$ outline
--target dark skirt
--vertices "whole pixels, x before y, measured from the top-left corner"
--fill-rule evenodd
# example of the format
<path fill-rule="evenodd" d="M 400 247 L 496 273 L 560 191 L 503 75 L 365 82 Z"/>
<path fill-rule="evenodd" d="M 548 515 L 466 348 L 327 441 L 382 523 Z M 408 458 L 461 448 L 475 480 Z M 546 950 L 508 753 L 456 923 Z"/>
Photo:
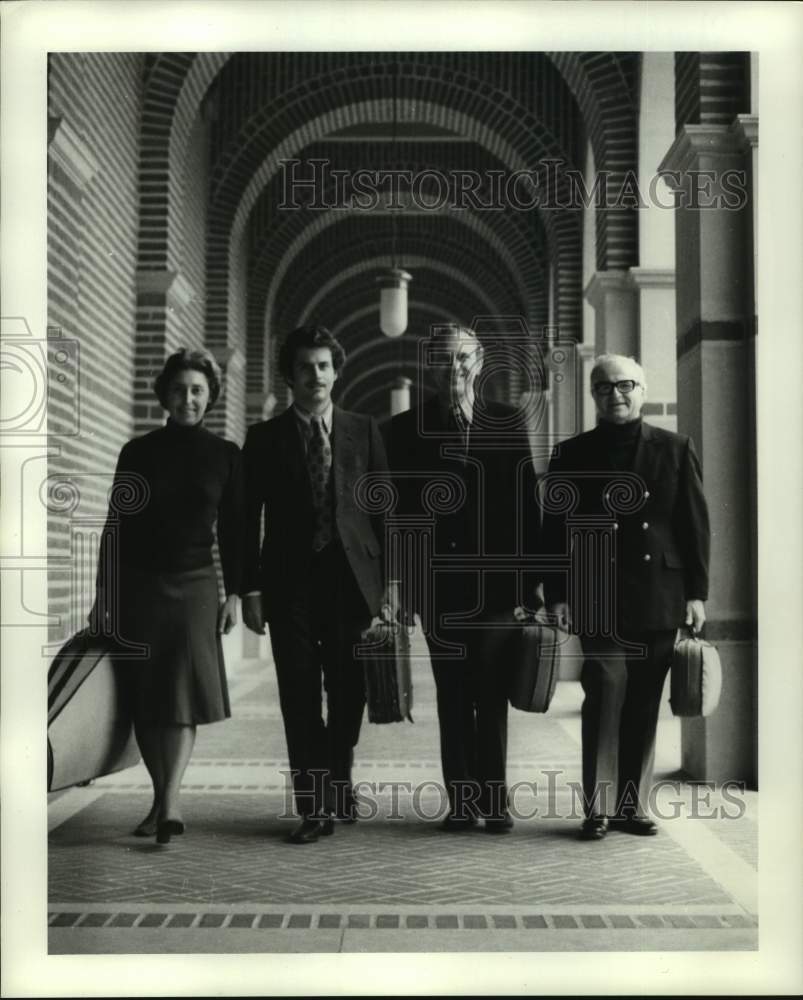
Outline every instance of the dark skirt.
<path fill-rule="evenodd" d="M 149 654 L 143 659 L 123 659 L 131 686 L 131 695 L 135 718 L 146 723 L 191 725 L 215 722 L 231 716 L 221 639 L 217 634 L 218 588 L 215 567 L 210 566 L 192 570 L 159 573 L 127 568 L 122 575 L 120 601 L 120 635 L 124 641 L 145 644 Z"/>

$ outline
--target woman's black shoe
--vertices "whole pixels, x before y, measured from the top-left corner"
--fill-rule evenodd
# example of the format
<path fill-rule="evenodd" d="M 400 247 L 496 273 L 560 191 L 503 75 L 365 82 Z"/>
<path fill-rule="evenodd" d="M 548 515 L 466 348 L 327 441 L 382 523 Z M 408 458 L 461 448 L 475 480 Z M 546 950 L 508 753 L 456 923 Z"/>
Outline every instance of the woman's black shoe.
<path fill-rule="evenodd" d="M 172 835 L 183 835 L 185 828 L 183 821 L 172 819 L 167 819 L 159 822 L 157 826 L 156 839 L 157 844 L 164 845 L 169 843 Z"/>

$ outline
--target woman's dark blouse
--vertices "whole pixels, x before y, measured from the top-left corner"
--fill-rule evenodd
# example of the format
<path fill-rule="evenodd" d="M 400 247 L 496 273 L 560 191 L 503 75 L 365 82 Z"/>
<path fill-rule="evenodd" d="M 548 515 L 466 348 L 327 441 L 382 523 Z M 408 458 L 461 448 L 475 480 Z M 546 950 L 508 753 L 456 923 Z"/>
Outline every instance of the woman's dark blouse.
<path fill-rule="evenodd" d="M 239 447 L 200 427 L 187 428 L 168 422 L 165 426 L 128 442 L 121 450 L 116 475 L 119 490 L 125 491 L 124 473 L 135 473 L 147 483 L 148 498 L 138 511 L 119 514 L 119 565 L 159 572 L 180 572 L 213 564 L 212 548 L 215 521 L 226 594 L 238 593 L 242 568 L 241 526 L 242 522 L 242 485 Z"/>

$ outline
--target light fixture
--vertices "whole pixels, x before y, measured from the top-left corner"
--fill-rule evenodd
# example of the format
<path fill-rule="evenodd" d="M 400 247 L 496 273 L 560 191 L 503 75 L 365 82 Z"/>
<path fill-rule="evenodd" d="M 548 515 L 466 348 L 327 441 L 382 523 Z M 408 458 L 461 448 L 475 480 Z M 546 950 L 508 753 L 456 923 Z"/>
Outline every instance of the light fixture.
<path fill-rule="evenodd" d="M 407 286 L 412 277 L 409 273 L 399 268 L 393 267 L 384 270 L 382 274 L 376 279 L 380 289 L 380 329 L 388 338 L 395 338 L 400 336 L 406 331 L 408 319 Z"/>
<path fill-rule="evenodd" d="M 410 389 L 413 381 L 405 376 L 400 375 L 396 377 L 394 384 L 391 390 L 391 409 L 390 413 L 391 417 L 395 416 L 410 409 Z"/>
<path fill-rule="evenodd" d="M 388 207 L 391 214 L 391 252 L 392 266 L 383 270 L 377 280 L 380 290 L 380 328 L 383 334 L 390 338 L 397 338 L 406 331 L 408 319 L 407 298 L 407 287 L 412 278 L 410 274 L 398 266 L 397 253 L 397 221 L 394 207 Z M 398 68 L 397 63 L 393 78 L 392 119 L 392 144 L 393 162 L 396 163 L 397 143 L 397 90 Z"/>

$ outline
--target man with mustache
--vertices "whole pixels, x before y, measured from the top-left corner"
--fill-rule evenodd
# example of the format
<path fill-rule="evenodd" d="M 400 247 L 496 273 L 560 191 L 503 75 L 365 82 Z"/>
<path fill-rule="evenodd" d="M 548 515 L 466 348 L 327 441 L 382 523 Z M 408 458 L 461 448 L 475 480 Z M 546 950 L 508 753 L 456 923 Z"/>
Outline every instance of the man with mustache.
<path fill-rule="evenodd" d="M 385 452 L 377 426 L 372 417 L 345 411 L 332 404 L 331 392 L 346 360 L 342 347 L 325 327 L 305 326 L 291 332 L 280 349 L 279 368 L 294 395 L 294 402 L 283 414 L 250 427 L 243 450 L 246 500 L 243 595 L 243 622 L 254 632 L 262 635 L 267 621 L 274 656 L 296 806 L 302 821 L 288 837 L 293 844 L 309 844 L 334 831 L 333 817 L 349 821 L 357 819 L 350 772 L 365 704 L 362 664 L 354 658 L 353 647 L 384 601 L 382 518 L 371 517 L 357 506 L 354 486 L 364 473 L 387 471 Z M 322 677 L 327 701 L 326 720 L 322 713 Z M 264 514 L 264 539 L 259 543 Z"/>

